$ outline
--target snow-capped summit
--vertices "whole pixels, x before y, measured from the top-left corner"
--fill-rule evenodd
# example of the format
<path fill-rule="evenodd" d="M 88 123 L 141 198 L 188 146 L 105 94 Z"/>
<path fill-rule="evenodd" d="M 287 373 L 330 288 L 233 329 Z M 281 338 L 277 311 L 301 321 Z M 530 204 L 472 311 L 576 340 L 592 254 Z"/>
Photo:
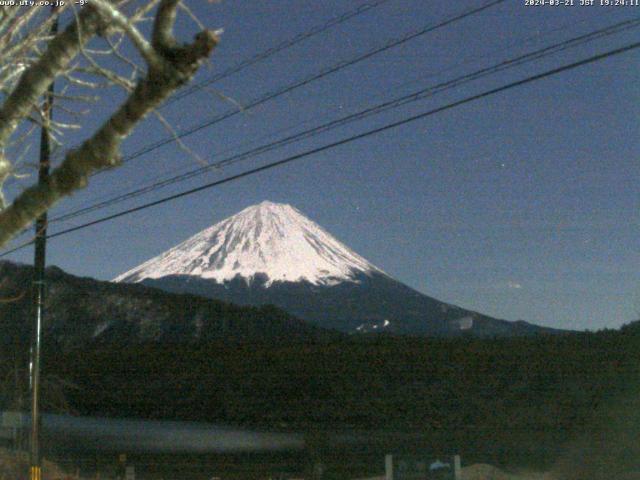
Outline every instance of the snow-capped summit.
<path fill-rule="evenodd" d="M 116 278 L 117 282 L 134 282 L 171 292 L 201 296 L 241 305 L 274 305 L 300 319 L 322 327 L 352 334 L 386 334 L 456 336 L 469 334 L 479 336 L 526 335 L 546 330 L 534 325 L 495 319 L 427 296 L 392 278 L 341 243 L 291 205 L 263 202 L 247 208 L 188 239 L 175 247 Z"/>
<path fill-rule="evenodd" d="M 340 242 L 292 206 L 265 201 L 257 205 L 251 206 L 188 239 L 170 250 L 115 278 L 115 282 L 140 282 L 146 279 L 155 279 L 175 275 L 188 275 L 223 283 L 239 276 L 249 283 L 258 275 L 266 279 L 264 286 L 268 287 L 275 282 L 308 282 L 314 285 L 333 285 L 347 281 L 356 282 L 357 275 L 383 272 Z"/>

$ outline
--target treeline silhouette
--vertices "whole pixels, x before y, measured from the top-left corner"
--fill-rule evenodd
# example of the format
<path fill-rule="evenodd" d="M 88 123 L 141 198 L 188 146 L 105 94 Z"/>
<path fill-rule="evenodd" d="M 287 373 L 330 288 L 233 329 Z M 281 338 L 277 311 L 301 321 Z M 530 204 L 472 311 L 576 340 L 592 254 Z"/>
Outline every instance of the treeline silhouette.
<path fill-rule="evenodd" d="M 48 351 L 45 355 L 45 370 L 73 382 L 81 388 L 69 392 L 69 401 L 80 414 L 144 418 L 194 420 L 307 432 L 319 441 L 319 449 L 330 448 L 330 432 L 398 432 L 415 437 L 421 448 L 461 453 L 466 459 L 501 465 L 525 465 L 547 469 L 561 461 L 588 462 L 580 456 L 589 451 L 592 459 L 609 447 L 618 468 L 638 469 L 640 443 L 636 441 L 640 428 L 640 326 L 632 324 L 617 331 L 504 339 L 426 339 L 378 336 L 291 342 L 256 341 L 214 342 L 169 345 L 155 343 L 121 346 L 107 345 L 76 349 L 65 353 Z M 393 446 L 383 442 L 377 445 L 381 452 Z"/>

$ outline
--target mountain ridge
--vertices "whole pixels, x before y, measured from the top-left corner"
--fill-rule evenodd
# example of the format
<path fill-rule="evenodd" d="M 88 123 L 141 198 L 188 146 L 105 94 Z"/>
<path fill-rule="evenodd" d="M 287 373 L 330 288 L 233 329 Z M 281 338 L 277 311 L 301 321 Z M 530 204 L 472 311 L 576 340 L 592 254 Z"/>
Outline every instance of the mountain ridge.
<path fill-rule="evenodd" d="M 398 335 L 408 335 L 445 337 L 470 335 L 478 337 L 513 336 L 524 336 L 536 334 L 557 334 L 565 331 L 536 325 L 522 320 L 510 321 L 494 318 L 478 312 L 434 299 L 388 277 L 377 274 L 357 277 L 355 282 L 345 282 L 328 287 L 312 285 L 306 282 L 277 282 L 267 288 L 263 288 L 258 277 L 250 285 L 239 278 L 220 284 L 212 280 L 186 276 L 171 276 L 141 281 L 143 285 L 177 293 L 190 293 L 241 305 L 251 306 L 273 304 L 293 315 L 314 325 L 351 334 L 366 333 L 386 333 Z"/>
<path fill-rule="evenodd" d="M 555 333 L 560 331 L 520 321 L 511 323 L 429 297 L 393 278 L 334 238 L 322 228 L 293 207 L 266 201 L 246 208 L 240 212 L 198 233 L 176 246 L 115 278 L 119 282 L 137 282 L 172 292 L 190 293 L 244 305 L 258 305 L 273 304 L 295 316 L 318 326 L 348 333 L 387 332 L 405 335 L 449 336 L 465 335 L 484 336 L 527 335 L 541 333 Z"/>
<path fill-rule="evenodd" d="M 309 340 L 339 337 L 341 334 L 313 326 L 273 306 L 254 307 L 231 305 L 222 301 L 188 294 L 177 294 L 138 284 L 119 284 L 71 275 L 56 267 L 47 267 L 46 272 L 47 290 L 43 331 L 47 341 L 52 341 L 64 350 L 95 345 L 114 344 L 128 345 L 147 342 L 195 344 L 217 340 L 228 342 L 259 341 L 271 341 L 280 342 L 295 338 Z M 33 267 L 0 260 L 0 298 L 11 300 L 0 303 L 0 337 L 5 343 L 27 344 L 31 327 L 31 292 L 33 276 Z"/>

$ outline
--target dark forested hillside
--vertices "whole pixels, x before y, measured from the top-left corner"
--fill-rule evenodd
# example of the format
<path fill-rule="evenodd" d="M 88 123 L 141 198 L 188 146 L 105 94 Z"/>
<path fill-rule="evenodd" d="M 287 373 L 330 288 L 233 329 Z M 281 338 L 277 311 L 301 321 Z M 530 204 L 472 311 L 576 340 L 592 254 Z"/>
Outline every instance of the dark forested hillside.
<path fill-rule="evenodd" d="M 50 353 L 46 360 L 47 370 L 77 383 L 82 388 L 69 394 L 71 403 L 83 414 L 197 420 L 308 431 L 356 431 L 369 430 L 420 434 L 421 444 L 463 452 L 465 456 L 487 462 L 549 465 L 572 450 L 570 446 L 596 433 L 601 450 L 609 437 L 627 453 L 618 452 L 629 462 L 628 452 L 640 450 L 638 443 L 630 441 L 640 432 L 640 418 L 637 395 L 640 384 L 640 334 L 632 327 L 620 331 L 531 338 L 483 340 L 473 339 L 432 340 L 388 337 L 356 338 L 326 342 L 292 342 L 283 346 L 267 342 L 226 345 L 216 342 L 195 347 L 175 345 L 169 350 L 159 345 L 141 344 L 133 348 L 98 348 L 61 355 Z"/>
<path fill-rule="evenodd" d="M 117 284 L 72 276 L 55 267 L 47 269 L 47 289 L 44 331 L 46 340 L 65 350 L 96 344 L 132 344 L 141 342 L 184 343 L 208 342 L 215 339 L 229 341 L 256 339 L 284 340 L 335 337 L 339 334 L 311 326 L 272 306 L 257 307 L 245 307 L 190 295 L 173 294 L 139 285 Z M 28 337 L 30 322 L 32 268 L 7 262 L 0 262 L 0 298 L 5 299 L 0 304 L 0 340 L 5 344 L 23 344 Z"/>
<path fill-rule="evenodd" d="M 239 307 L 193 296 L 171 294 L 139 285 L 117 285 L 72 277 L 50 268 L 43 370 L 44 379 L 58 379 L 68 408 L 80 414 L 161 419 L 198 420 L 236 425 L 301 431 L 321 440 L 329 432 L 379 432 L 362 435 L 369 441 L 390 434 L 414 435 L 420 447 L 462 453 L 469 461 L 540 466 L 565 465 L 574 472 L 577 465 L 617 465 L 640 470 L 640 426 L 640 324 L 636 323 L 615 331 L 508 338 L 417 338 L 387 335 L 347 336 L 308 326 L 274 307 Z M 10 372 L 27 362 L 29 268 L 0 262 L 1 285 L 0 326 L 3 344 L 0 356 L 3 371 Z M 5 381 L 0 401 L 6 409 L 13 391 Z M 379 456 L 392 444 L 381 442 L 374 453 Z"/>

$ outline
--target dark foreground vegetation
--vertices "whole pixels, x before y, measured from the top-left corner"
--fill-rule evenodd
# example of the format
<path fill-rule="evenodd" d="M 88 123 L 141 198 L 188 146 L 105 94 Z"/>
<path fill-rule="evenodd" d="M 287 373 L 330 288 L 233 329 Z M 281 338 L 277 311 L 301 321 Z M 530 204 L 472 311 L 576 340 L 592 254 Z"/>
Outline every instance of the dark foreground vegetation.
<path fill-rule="evenodd" d="M 596 468 L 640 470 L 640 338 L 640 325 L 632 325 L 617 331 L 523 338 L 484 340 L 465 338 L 447 340 L 381 337 L 365 337 L 313 342 L 245 343 L 142 344 L 120 348 L 105 345 L 63 353 L 47 351 L 44 364 L 46 373 L 66 379 L 78 386 L 67 392 L 68 403 L 78 414 L 206 421 L 305 432 L 320 453 L 334 449 L 344 451 L 335 439 L 335 433 L 358 435 L 370 443 L 367 453 L 378 455 L 396 445 L 461 453 L 466 461 L 545 468 Z M 3 362 L 8 368 L 12 360 L 5 350 Z"/>
<path fill-rule="evenodd" d="M 48 412 L 70 411 L 82 415 L 202 421 L 305 433 L 309 449 L 304 455 L 356 467 L 359 461 L 379 471 L 384 452 L 413 450 L 461 454 L 466 462 L 562 470 L 566 480 L 613 479 L 618 472 L 640 469 L 640 322 L 616 331 L 485 339 L 466 337 L 442 339 L 381 336 L 350 336 L 314 327 L 272 307 L 240 307 L 189 295 L 175 295 L 138 285 L 119 285 L 76 278 L 52 268 L 48 272 L 49 290 L 44 340 L 43 405 Z M 27 405 L 27 376 L 31 273 L 29 268 L 0 261 L 0 367 L 0 409 L 25 409 Z"/>

